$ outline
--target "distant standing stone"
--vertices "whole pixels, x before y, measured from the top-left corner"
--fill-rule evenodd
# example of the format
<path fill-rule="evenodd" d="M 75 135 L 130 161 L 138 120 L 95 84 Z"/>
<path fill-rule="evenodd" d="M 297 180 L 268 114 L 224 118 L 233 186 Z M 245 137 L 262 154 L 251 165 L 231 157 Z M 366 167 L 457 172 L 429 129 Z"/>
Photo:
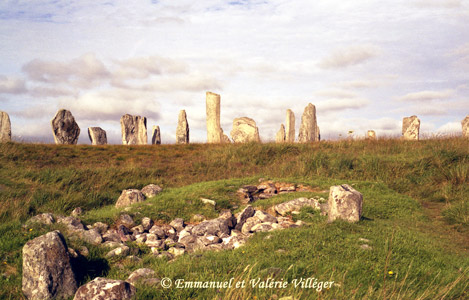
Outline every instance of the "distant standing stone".
<path fill-rule="evenodd" d="M 256 123 L 253 119 L 246 117 L 243 117 L 234 119 L 233 124 L 233 128 L 230 134 L 232 138 L 235 143 L 258 142 L 260 142 L 259 132 Z"/>
<path fill-rule="evenodd" d="M 99 127 L 89 127 L 88 130 L 88 134 L 92 145 L 106 145 L 107 143 L 107 138 L 106 131 Z"/>
<path fill-rule="evenodd" d="M 280 128 L 276 135 L 276 143 L 284 143 L 286 140 L 286 135 L 285 128 L 283 124 L 281 124 Z"/>
<path fill-rule="evenodd" d="M 469 115 L 464 118 L 461 123 L 462 125 L 462 136 L 468 138 L 469 138 Z"/>
<path fill-rule="evenodd" d="M 363 198 L 362 194 L 351 187 L 350 185 L 344 184 L 345 185 L 331 186 L 330 189 L 328 204 L 328 217 L 329 221 L 333 221 L 337 219 L 341 219 L 350 222 L 355 222 L 359 221 L 361 216 L 362 210 L 362 206 Z"/>
<path fill-rule="evenodd" d="M 287 109 L 286 116 L 286 120 L 285 137 L 285 141 L 289 143 L 294 143 L 295 141 L 295 117 L 293 112 L 291 109 Z"/>
<path fill-rule="evenodd" d="M 181 110 L 178 117 L 178 123 L 176 133 L 176 143 L 179 144 L 188 144 L 189 142 L 189 125 L 187 120 L 187 116 L 185 110 Z"/>
<path fill-rule="evenodd" d="M 11 141 L 11 124 L 9 116 L 6 112 L 0 111 L 0 142 L 7 142 Z"/>
<path fill-rule="evenodd" d="M 302 116 L 298 139 L 298 142 L 302 143 L 320 141 L 319 130 L 317 123 L 316 114 L 316 110 L 315 106 L 309 103 L 306 107 Z"/>
<path fill-rule="evenodd" d="M 133 116 L 128 114 L 123 115 L 120 120 L 121 125 L 122 137 L 122 141 L 123 145 L 147 145 L 147 130 L 146 117 L 137 116 Z"/>
<path fill-rule="evenodd" d="M 51 122 L 54 138 L 56 144 L 77 144 L 78 138 L 80 133 L 80 129 L 73 116 L 70 111 L 64 109 L 60 109 L 52 120 Z"/>
<path fill-rule="evenodd" d="M 153 126 L 152 131 L 152 144 L 154 145 L 161 144 L 161 136 L 160 127 L 158 126 Z"/>
<path fill-rule="evenodd" d="M 223 135 L 220 124 L 220 95 L 210 92 L 206 92 L 206 112 L 207 134 L 207 143 L 221 143 L 222 141 Z"/>
<path fill-rule="evenodd" d="M 229 137 L 225 134 L 222 134 L 222 143 L 227 143 L 227 144 L 231 143 L 231 141 Z"/>
<path fill-rule="evenodd" d="M 420 120 L 416 117 L 418 116 L 412 115 L 414 116 L 403 118 L 402 133 L 404 139 L 407 140 L 419 140 Z"/>
<path fill-rule="evenodd" d="M 371 140 L 376 140 L 376 135 L 375 131 L 371 130 L 368 130 L 367 132 L 366 139 Z"/>

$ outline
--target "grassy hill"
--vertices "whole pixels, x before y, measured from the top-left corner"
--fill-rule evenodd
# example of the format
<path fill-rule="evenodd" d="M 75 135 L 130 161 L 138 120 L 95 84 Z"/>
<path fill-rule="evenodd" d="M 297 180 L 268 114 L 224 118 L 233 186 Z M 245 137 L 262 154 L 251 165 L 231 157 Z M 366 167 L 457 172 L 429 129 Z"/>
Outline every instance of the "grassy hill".
<path fill-rule="evenodd" d="M 279 299 L 285 296 L 308 299 L 466 299 L 469 279 L 469 139 L 451 138 L 414 142 L 395 140 L 322 142 L 314 144 L 172 145 L 150 146 L 63 146 L 7 143 L 0 145 L 0 272 L 0 298 L 21 299 L 21 248 L 27 241 L 52 229 L 43 227 L 23 228 L 22 224 L 30 217 L 42 212 L 69 214 L 76 206 L 84 209 L 83 221 L 88 224 L 97 221 L 113 222 L 121 212 L 112 206 L 124 188 L 141 188 L 151 182 L 163 186 L 165 192 L 147 201 L 153 205 L 136 205 L 129 213 L 136 217 L 145 215 L 167 223 L 173 218 L 182 217 L 188 222 L 193 214 L 202 214 L 210 218 L 216 217 L 221 209 L 228 208 L 237 211 L 242 208 L 235 191 L 244 184 L 257 183 L 260 177 L 286 182 L 301 183 L 324 191 L 334 184 L 349 183 L 364 195 L 364 219 L 356 224 L 337 222 L 328 225 L 325 218 L 310 210 L 305 210 L 293 218 L 305 221 L 307 226 L 254 235 L 244 247 L 231 251 L 187 254 L 171 262 L 153 257 L 147 249 L 133 245 L 143 257 L 143 262 L 135 263 L 104 258 L 104 250 L 87 244 L 91 254 L 82 265 L 82 284 L 97 275 L 124 280 L 131 271 L 141 267 L 151 267 L 162 278 L 211 281 L 265 279 L 270 277 L 290 282 L 287 288 L 265 289 L 254 287 L 223 289 L 163 289 L 159 287 L 139 287 L 138 298 L 185 299 L 253 299 Z M 335 285 L 328 289 L 295 288 L 293 281 L 314 276 L 319 281 L 334 281 Z M 276 203 L 302 196 L 314 196 L 310 193 L 283 195 L 255 202 L 254 206 L 266 208 Z M 201 197 L 217 200 L 216 209 L 196 202 Z M 372 250 L 360 249 L 364 239 L 368 240 Z M 67 241 L 74 247 L 80 247 L 79 241 Z"/>

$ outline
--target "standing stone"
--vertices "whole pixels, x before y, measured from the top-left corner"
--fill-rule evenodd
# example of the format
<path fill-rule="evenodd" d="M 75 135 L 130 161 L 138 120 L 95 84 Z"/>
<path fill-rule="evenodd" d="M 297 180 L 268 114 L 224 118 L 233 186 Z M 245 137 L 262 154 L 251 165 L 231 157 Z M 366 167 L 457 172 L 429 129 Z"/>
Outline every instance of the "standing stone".
<path fill-rule="evenodd" d="M 290 110 L 292 109 L 287 109 L 286 116 L 286 120 L 285 137 L 286 142 L 290 143 L 294 143 L 295 141 L 295 118 L 294 113 Z"/>
<path fill-rule="evenodd" d="M 155 145 L 157 144 L 161 144 L 161 138 L 160 127 L 158 126 L 153 126 L 152 133 L 152 142 L 151 144 Z"/>
<path fill-rule="evenodd" d="M 207 134 L 207 143 L 221 143 L 223 139 L 223 135 L 220 124 L 220 95 L 210 92 L 206 92 L 206 112 Z"/>
<path fill-rule="evenodd" d="M 329 195 L 328 204 L 328 217 L 329 221 L 333 221 L 337 219 L 342 219 L 351 222 L 355 222 L 359 221 L 361 216 L 362 210 L 362 206 L 363 198 L 362 194 L 354 189 L 350 186 L 346 184 L 343 185 L 331 186 Z"/>
<path fill-rule="evenodd" d="M 376 135 L 375 131 L 371 130 L 368 130 L 367 132 L 366 139 L 371 140 L 376 140 Z"/>
<path fill-rule="evenodd" d="M 124 114 L 120 119 L 122 135 L 122 141 L 123 145 L 147 145 L 147 132 L 146 117 L 137 116 L 133 116 L 128 114 Z"/>
<path fill-rule="evenodd" d="M 231 141 L 229 137 L 225 134 L 223 133 L 223 129 L 222 132 L 222 143 L 228 144 L 232 142 Z"/>
<path fill-rule="evenodd" d="M 6 112 L 0 111 L 0 142 L 7 142 L 11 141 L 11 125 L 9 116 Z"/>
<path fill-rule="evenodd" d="M 29 299 L 63 299 L 73 296 L 77 288 L 77 283 L 70 262 L 67 246 L 63 236 L 59 231 L 53 231 L 41 236 L 27 242 L 23 248 L 23 266 L 22 289 L 25 296 Z"/>
<path fill-rule="evenodd" d="M 187 120 L 187 116 L 185 110 L 181 110 L 178 117 L 178 123 L 176 133 L 176 143 L 179 144 L 185 144 L 189 143 L 189 125 Z"/>
<path fill-rule="evenodd" d="M 419 140 L 419 138 L 420 120 L 416 117 L 418 116 L 412 115 L 414 116 L 403 118 L 402 133 L 404 139 L 407 140 Z"/>
<path fill-rule="evenodd" d="M 468 138 L 469 138 L 469 115 L 468 115 L 461 121 L 462 127 L 462 136 Z"/>
<path fill-rule="evenodd" d="M 281 124 L 280 128 L 276 135 L 276 143 L 284 143 L 286 140 L 286 135 L 285 128 L 283 124 Z"/>
<path fill-rule="evenodd" d="M 302 116 L 298 139 L 300 143 L 319 141 L 320 138 L 319 135 L 316 116 L 316 110 L 315 106 L 309 103 L 306 107 Z"/>
<path fill-rule="evenodd" d="M 235 143 L 258 142 L 260 142 L 259 132 L 256 123 L 253 119 L 246 117 L 243 117 L 234 119 L 233 124 L 233 128 L 230 134 L 232 138 Z"/>
<path fill-rule="evenodd" d="M 51 122 L 53 133 L 54 139 L 56 144 L 77 144 L 78 138 L 80 133 L 80 129 L 73 116 L 70 111 L 64 109 L 60 109 L 52 120 Z"/>
<path fill-rule="evenodd" d="M 88 134 L 92 145 L 106 145 L 107 143 L 107 138 L 106 131 L 99 127 L 89 127 L 88 130 Z"/>

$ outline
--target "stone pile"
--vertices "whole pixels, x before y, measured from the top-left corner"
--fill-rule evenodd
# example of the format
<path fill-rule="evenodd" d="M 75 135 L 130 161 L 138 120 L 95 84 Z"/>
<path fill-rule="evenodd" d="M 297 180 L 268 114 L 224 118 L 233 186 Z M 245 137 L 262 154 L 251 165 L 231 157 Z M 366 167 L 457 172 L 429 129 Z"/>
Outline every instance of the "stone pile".
<path fill-rule="evenodd" d="M 231 132 L 230 132 L 232 139 L 235 143 L 260 142 L 259 131 L 255 121 L 253 119 L 246 117 L 243 117 L 234 119 L 233 124 L 233 128 Z"/>
<path fill-rule="evenodd" d="M 107 138 L 106 131 L 99 127 L 89 127 L 88 130 L 88 134 L 92 145 L 106 145 L 107 143 Z"/>
<path fill-rule="evenodd" d="M 403 118 L 402 131 L 403 139 L 406 140 L 419 140 L 420 120 L 416 117 L 418 116 L 412 115 L 414 116 Z"/>
<path fill-rule="evenodd" d="M 0 111 L 0 142 L 7 142 L 11 141 L 11 124 L 9 116 L 6 112 Z"/>
<path fill-rule="evenodd" d="M 266 199 L 279 194 L 295 192 L 309 192 L 313 191 L 311 188 L 303 185 L 297 185 L 290 183 L 285 183 L 269 181 L 264 181 L 257 185 L 246 185 L 237 190 L 237 194 L 241 199 L 243 203 L 251 203 L 259 199 Z"/>
<path fill-rule="evenodd" d="M 178 123 L 176 133 L 176 143 L 179 144 L 188 144 L 189 142 L 189 125 L 187 120 L 187 116 L 185 110 L 181 110 L 178 117 Z"/>
<path fill-rule="evenodd" d="M 134 116 L 129 114 L 125 114 L 120 118 L 122 137 L 122 141 L 123 145 L 147 145 L 147 121 L 145 117 L 138 116 Z"/>
<path fill-rule="evenodd" d="M 55 116 L 51 121 L 52 128 L 53 132 L 54 140 L 56 144 L 77 144 L 80 132 L 80 129 L 73 116 L 70 111 L 64 109 L 60 109 Z"/>

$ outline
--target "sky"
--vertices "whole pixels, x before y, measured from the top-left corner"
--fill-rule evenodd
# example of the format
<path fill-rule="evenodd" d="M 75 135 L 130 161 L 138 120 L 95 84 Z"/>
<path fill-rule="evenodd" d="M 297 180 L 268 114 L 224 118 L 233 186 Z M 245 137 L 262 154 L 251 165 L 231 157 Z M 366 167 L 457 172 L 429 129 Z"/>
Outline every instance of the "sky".
<path fill-rule="evenodd" d="M 120 117 L 127 113 L 146 117 L 150 142 L 152 125 L 160 125 L 163 143 L 174 143 L 179 110 L 187 110 L 191 142 L 206 142 L 205 93 L 210 91 L 221 95 L 221 126 L 228 136 L 235 117 L 250 117 L 256 121 L 262 141 L 273 141 L 280 125 L 285 123 L 287 108 L 295 113 L 297 137 L 304 108 L 310 103 L 315 104 L 322 140 L 332 140 L 345 137 L 351 130 L 356 137 L 364 136 L 367 130 L 375 130 L 377 136 L 400 136 L 403 117 L 417 115 L 421 121 L 421 136 L 427 137 L 461 133 L 461 122 L 469 112 L 469 0 L 339 0 L 272 0 L 231 0 L 166 0 L 2 0 L 0 6 L 0 110 L 10 114 L 13 139 L 20 141 L 53 143 L 51 121 L 58 109 L 70 109 L 81 129 L 79 143 L 90 144 L 86 128 L 97 126 L 105 129 L 110 143 L 121 143 Z"/>

